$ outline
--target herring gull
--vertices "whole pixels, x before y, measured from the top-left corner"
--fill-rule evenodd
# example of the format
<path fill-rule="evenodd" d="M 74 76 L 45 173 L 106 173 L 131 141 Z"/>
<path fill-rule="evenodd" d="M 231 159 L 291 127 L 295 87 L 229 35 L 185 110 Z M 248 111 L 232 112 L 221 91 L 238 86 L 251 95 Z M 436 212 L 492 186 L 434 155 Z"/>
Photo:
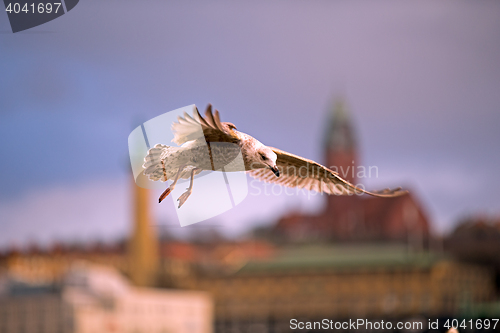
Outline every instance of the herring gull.
<path fill-rule="evenodd" d="M 174 147 L 161 144 L 157 144 L 149 150 L 143 165 L 145 175 L 152 181 L 162 181 L 173 180 L 170 185 L 159 198 L 159 203 L 174 189 L 179 179 L 190 179 L 190 184 L 186 191 L 178 199 L 180 209 L 192 192 L 193 188 L 194 176 L 205 170 L 232 172 L 239 171 L 246 171 L 253 177 L 259 180 L 289 187 L 296 187 L 323 193 L 339 195 L 367 194 L 379 197 L 395 197 L 408 193 L 400 188 L 371 192 L 352 184 L 339 176 L 339 174 L 316 162 L 263 144 L 248 134 L 237 131 L 236 126 L 228 122 L 221 122 L 218 110 L 212 111 L 212 107 L 209 103 L 203 118 L 196 108 L 192 116 L 186 113 L 171 126 L 175 138 L 171 141 L 181 147 Z M 242 163 L 236 163 L 237 157 L 241 157 Z"/>

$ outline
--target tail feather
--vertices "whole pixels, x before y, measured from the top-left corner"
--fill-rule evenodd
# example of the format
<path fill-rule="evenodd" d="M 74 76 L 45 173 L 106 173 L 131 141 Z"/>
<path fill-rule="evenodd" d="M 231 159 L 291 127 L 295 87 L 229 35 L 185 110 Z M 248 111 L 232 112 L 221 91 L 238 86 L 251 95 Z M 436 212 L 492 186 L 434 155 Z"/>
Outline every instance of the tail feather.
<path fill-rule="evenodd" d="M 147 155 L 144 160 L 145 161 L 143 165 L 144 170 L 144 174 L 151 180 L 156 181 L 166 181 L 174 176 L 175 171 L 163 164 L 162 161 L 166 161 L 169 156 L 179 150 L 181 148 L 168 146 L 160 144 L 156 144 L 154 147 L 149 150 Z"/>

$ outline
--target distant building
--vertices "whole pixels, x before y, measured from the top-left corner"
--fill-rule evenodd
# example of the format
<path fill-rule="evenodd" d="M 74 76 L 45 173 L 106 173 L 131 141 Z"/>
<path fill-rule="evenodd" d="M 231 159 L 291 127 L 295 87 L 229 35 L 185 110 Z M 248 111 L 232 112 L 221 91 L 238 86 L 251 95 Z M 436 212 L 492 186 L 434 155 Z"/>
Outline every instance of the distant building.
<path fill-rule="evenodd" d="M 211 297 L 204 292 L 164 290 L 132 287 L 114 268 L 79 263 L 72 266 L 61 285 L 36 286 L 13 280 L 4 282 L 0 290 L 0 333 L 24 333 L 28 332 L 67 333 L 126 333 L 211 333 L 213 314 Z"/>
<path fill-rule="evenodd" d="M 445 241 L 445 248 L 452 253 L 458 258 L 464 261 L 472 262 L 496 267 L 500 269 L 500 218 L 495 219 L 483 217 L 471 217 L 461 222 L 450 235 L 448 235 Z"/>
<path fill-rule="evenodd" d="M 341 196 L 331 195 L 326 197 L 327 205 L 325 210 L 318 215 L 309 215 L 294 211 L 282 217 L 271 232 L 275 239 L 289 241 L 325 240 L 352 241 L 399 241 L 410 242 L 416 248 L 422 247 L 427 241 L 430 235 L 428 218 L 413 194 L 395 198 L 377 198 L 364 195 Z M 362 182 L 362 178 L 372 176 L 378 176 L 378 168 L 359 165 L 357 146 L 357 140 L 349 114 L 344 101 L 338 99 L 330 116 L 324 143 L 325 161 L 325 166 L 339 173 L 341 177 L 355 184 Z"/>
<path fill-rule="evenodd" d="M 125 254 L 125 247 L 123 243 L 113 245 L 99 244 L 94 244 L 86 246 L 69 246 L 61 244 L 55 244 L 51 248 L 43 250 L 33 246 L 24 250 L 19 250 L 11 249 L 0 254 L 0 275 L 5 274 L 27 283 L 36 285 L 56 283 L 60 281 L 62 277 L 74 261 L 85 260 L 96 264 L 114 267 L 122 272 L 127 272 L 129 266 Z"/>
<path fill-rule="evenodd" d="M 497 293 L 500 297 L 500 218 L 489 218 L 482 216 L 477 217 L 471 217 L 462 221 L 451 234 L 447 236 L 444 243 L 445 250 L 453 255 L 457 259 L 464 262 L 474 263 L 493 268 L 496 272 L 496 281 Z"/>
<path fill-rule="evenodd" d="M 251 261 L 235 272 L 206 274 L 196 281 L 186 281 L 183 286 L 206 291 L 213 295 L 215 303 L 216 333 L 241 332 L 290 332 L 290 320 L 320 321 L 326 318 L 336 321 L 340 321 L 359 318 L 390 321 L 409 320 L 421 320 L 427 322 L 427 318 L 457 318 L 462 308 L 473 309 L 477 303 L 491 301 L 494 296 L 493 274 L 490 269 L 475 265 L 460 263 L 436 255 L 410 252 L 403 246 L 362 246 L 345 245 L 341 246 L 296 246 L 284 249 L 271 259 Z"/>

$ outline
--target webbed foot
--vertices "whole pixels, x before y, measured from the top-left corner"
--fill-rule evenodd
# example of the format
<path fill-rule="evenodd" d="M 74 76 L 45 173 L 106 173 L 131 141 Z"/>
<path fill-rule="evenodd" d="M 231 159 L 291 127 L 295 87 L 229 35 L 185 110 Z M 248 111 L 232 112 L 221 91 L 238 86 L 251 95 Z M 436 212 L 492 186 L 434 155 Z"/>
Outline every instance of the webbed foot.
<path fill-rule="evenodd" d="M 181 196 L 176 200 L 180 202 L 179 203 L 178 209 L 179 208 L 183 205 L 190 195 L 191 195 L 192 191 L 193 190 L 189 189 L 181 195 Z"/>

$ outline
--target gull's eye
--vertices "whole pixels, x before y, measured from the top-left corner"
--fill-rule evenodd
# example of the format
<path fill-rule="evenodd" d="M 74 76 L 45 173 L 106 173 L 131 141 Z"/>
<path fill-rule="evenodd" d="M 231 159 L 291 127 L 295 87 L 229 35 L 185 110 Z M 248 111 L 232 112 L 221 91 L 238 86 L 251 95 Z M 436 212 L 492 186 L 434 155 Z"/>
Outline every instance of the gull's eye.
<path fill-rule="evenodd" d="M 263 160 L 267 160 L 267 158 L 264 154 L 260 153 L 260 155 Z"/>

